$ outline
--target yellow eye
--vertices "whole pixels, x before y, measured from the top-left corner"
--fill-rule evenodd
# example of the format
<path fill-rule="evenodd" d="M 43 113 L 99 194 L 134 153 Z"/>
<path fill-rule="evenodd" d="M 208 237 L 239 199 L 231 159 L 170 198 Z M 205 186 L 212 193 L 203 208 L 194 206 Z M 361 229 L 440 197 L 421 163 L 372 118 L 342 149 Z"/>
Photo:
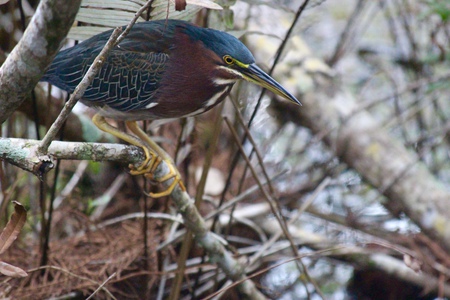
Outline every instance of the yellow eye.
<path fill-rule="evenodd" d="M 225 55 L 223 58 L 224 62 L 229 65 L 230 65 L 234 63 L 234 59 L 230 56 L 229 55 Z"/>

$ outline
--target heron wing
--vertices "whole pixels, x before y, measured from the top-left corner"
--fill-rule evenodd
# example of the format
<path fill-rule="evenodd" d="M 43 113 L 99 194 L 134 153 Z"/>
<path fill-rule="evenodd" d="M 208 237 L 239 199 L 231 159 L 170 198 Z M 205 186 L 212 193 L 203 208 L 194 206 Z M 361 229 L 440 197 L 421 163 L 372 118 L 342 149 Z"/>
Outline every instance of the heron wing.
<path fill-rule="evenodd" d="M 165 22 L 137 23 L 124 40 L 111 51 L 101 69 L 85 92 L 83 99 L 86 104 L 97 106 L 107 105 L 121 111 L 128 111 L 148 107 L 155 100 L 154 96 L 158 89 L 160 81 L 168 64 L 172 38 L 174 28 L 165 26 Z M 91 38 L 71 48 L 61 51 L 57 56 L 45 75 L 41 80 L 49 82 L 68 92 L 72 93 L 106 43 L 112 31 L 107 31 Z"/>
<path fill-rule="evenodd" d="M 115 50 L 109 57 L 93 81 L 84 94 L 83 99 L 91 102 L 95 105 L 107 105 L 112 108 L 122 111 L 127 111 L 144 108 L 154 101 L 154 96 L 158 89 L 160 80 L 164 73 L 169 58 L 167 54 L 163 53 L 147 53 L 131 52 L 117 53 Z"/>

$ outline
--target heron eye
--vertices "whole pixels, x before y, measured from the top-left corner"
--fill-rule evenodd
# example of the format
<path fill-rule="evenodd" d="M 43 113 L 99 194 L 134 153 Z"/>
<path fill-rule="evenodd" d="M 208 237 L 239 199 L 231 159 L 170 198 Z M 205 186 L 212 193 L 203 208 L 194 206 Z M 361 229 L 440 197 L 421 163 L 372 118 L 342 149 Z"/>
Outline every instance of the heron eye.
<path fill-rule="evenodd" d="M 234 63 L 234 59 L 230 56 L 229 55 L 225 55 L 223 58 L 224 62 L 229 65 L 230 65 Z"/>

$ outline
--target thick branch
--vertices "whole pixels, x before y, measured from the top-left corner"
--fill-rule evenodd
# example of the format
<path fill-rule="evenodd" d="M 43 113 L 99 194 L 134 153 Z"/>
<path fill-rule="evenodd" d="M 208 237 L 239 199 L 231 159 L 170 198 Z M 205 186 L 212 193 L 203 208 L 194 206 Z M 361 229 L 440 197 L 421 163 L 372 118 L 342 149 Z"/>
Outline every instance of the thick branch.
<path fill-rule="evenodd" d="M 36 140 L 10 139 L 2 138 L 0 142 L 0 155 L 1 159 L 40 176 L 52 165 L 52 161 L 56 158 L 63 159 L 91 160 L 100 161 L 117 161 L 130 164 L 141 164 L 145 157 L 143 152 L 139 147 L 115 144 L 65 142 L 53 141 L 48 150 L 48 155 L 42 156 L 38 150 L 40 142 Z M 226 250 L 224 246 L 210 231 L 203 218 L 200 214 L 190 196 L 177 185 L 170 196 L 176 205 L 178 211 L 183 217 L 185 226 L 193 233 L 198 244 L 202 246 L 207 252 L 211 263 L 217 264 L 231 280 L 236 281 L 244 280 L 238 287 L 241 293 L 247 295 L 249 299 L 265 299 L 262 293 L 258 291 L 251 280 L 246 280 L 244 275 L 245 265 L 234 259 L 232 254 Z M 154 177 L 156 181 L 169 173 L 169 168 L 163 160 L 155 172 Z M 170 179 L 162 182 L 163 188 L 168 188 L 174 179 Z"/>
<path fill-rule="evenodd" d="M 143 151 L 138 147 L 119 144 L 94 143 L 66 142 L 55 141 L 50 145 L 47 155 L 43 155 L 38 150 L 41 141 L 24 139 L 8 138 L 0 138 L 0 158 L 40 177 L 48 170 L 52 168 L 54 159 L 81 160 L 108 161 L 124 162 L 126 163 L 137 164 L 143 161 L 144 157 Z"/>
<path fill-rule="evenodd" d="M 0 123 L 4 122 L 18 107 L 35 86 L 44 73 L 46 68 L 50 64 L 60 47 L 61 42 L 67 34 L 70 28 L 73 23 L 80 4 L 81 0 L 68 1 L 62 0 L 43 0 L 40 3 L 29 25 L 20 41 L 7 58 L 5 62 L 0 69 L 0 113 Z"/>
<path fill-rule="evenodd" d="M 295 123 L 308 127 L 319 136 L 323 136 L 325 142 L 339 158 L 357 171 L 369 183 L 387 198 L 386 206 L 395 216 L 400 212 L 404 212 L 426 233 L 437 240 L 448 249 L 450 249 L 450 207 L 448 203 L 450 192 L 431 173 L 414 152 L 408 150 L 392 136 L 365 110 L 360 110 L 354 97 L 341 87 L 339 80 L 327 71 L 327 67 L 316 59 L 313 65 L 305 58 L 304 65 L 316 66 L 316 69 L 310 69 L 306 70 L 314 87 L 303 95 L 302 101 L 305 105 L 298 109 L 294 109 L 286 104 L 275 104 L 274 108 Z"/>
<path fill-rule="evenodd" d="M 365 248 L 341 244 L 322 235 L 308 232 L 292 224 L 289 227 L 291 235 L 300 243 L 316 250 L 330 250 L 325 253 L 329 256 L 347 261 L 361 268 L 369 268 L 376 269 L 404 281 L 412 283 L 429 291 L 438 291 L 440 287 L 445 295 L 450 296 L 450 285 L 446 284 L 440 286 L 439 278 L 429 273 L 415 272 L 407 266 L 404 262 L 389 255 L 380 253 L 375 253 Z M 264 231 L 271 235 L 277 234 L 280 230 L 279 225 L 276 221 L 264 219 L 262 223 L 256 219 L 258 224 L 264 229 Z"/>

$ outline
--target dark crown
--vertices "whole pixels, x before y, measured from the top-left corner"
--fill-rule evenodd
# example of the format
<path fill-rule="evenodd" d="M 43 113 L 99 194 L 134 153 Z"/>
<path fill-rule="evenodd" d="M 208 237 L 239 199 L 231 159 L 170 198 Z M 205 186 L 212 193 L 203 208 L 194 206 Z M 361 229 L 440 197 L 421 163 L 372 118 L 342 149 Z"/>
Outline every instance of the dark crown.
<path fill-rule="evenodd" d="M 246 46 L 240 41 L 235 37 L 227 33 L 220 31 L 212 29 L 198 27 L 187 23 L 187 26 L 185 27 L 185 31 L 193 40 L 197 40 L 202 42 L 205 46 L 214 52 L 220 57 L 227 55 L 229 55 L 235 59 L 245 64 L 251 64 L 255 62 L 254 57 Z"/>

